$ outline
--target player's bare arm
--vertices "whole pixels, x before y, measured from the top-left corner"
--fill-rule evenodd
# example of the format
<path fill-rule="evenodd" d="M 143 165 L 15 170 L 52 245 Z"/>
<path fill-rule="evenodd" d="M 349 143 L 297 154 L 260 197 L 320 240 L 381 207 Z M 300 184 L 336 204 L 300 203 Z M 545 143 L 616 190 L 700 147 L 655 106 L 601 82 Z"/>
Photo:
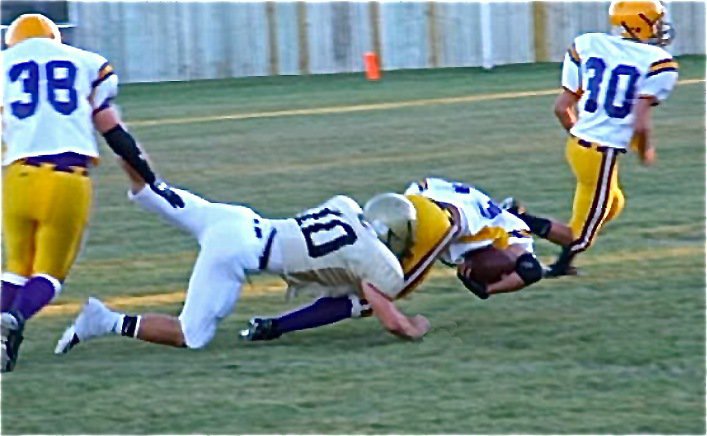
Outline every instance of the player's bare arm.
<path fill-rule="evenodd" d="M 657 104 L 656 98 L 652 96 L 641 96 L 638 100 L 635 106 L 635 117 L 634 134 L 635 148 L 638 154 L 640 160 L 643 165 L 650 166 L 654 164 L 656 159 L 656 155 L 655 148 L 652 142 L 652 132 L 653 128 L 652 117 L 652 107 Z"/>
<path fill-rule="evenodd" d="M 395 335 L 407 339 L 420 339 L 429 331 L 430 327 L 429 321 L 423 315 L 418 315 L 414 317 L 408 317 L 399 311 L 392 301 L 388 297 L 378 290 L 371 284 L 366 282 L 362 282 L 361 287 L 365 298 L 371 306 L 373 313 L 378 319 L 386 330 Z"/>
<path fill-rule="evenodd" d="M 130 166 L 135 173 L 159 195 L 176 208 L 184 208 L 184 202 L 167 184 L 159 180 L 148 162 L 143 152 L 134 138 L 124 127 L 118 111 L 113 107 L 109 105 L 94 113 L 93 120 L 95 128 L 102 134 L 108 145 L 120 158 Z"/>
<path fill-rule="evenodd" d="M 554 108 L 555 114 L 562 126 L 568 131 L 573 127 L 577 120 L 576 105 L 579 99 L 579 95 L 563 87 L 561 94 L 557 97 Z"/>
<path fill-rule="evenodd" d="M 491 247 L 479 250 L 466 256 L 466 261 L 457 267 L 457 276 L 467 289 L 480 298 L 485 299 L 494 294 L 514 292 L 522 289 L 535 283 L 541 279 L 543 271 L 540 262 L 533 254 L 520 244 L 513 244 L 502 250 Z"/>

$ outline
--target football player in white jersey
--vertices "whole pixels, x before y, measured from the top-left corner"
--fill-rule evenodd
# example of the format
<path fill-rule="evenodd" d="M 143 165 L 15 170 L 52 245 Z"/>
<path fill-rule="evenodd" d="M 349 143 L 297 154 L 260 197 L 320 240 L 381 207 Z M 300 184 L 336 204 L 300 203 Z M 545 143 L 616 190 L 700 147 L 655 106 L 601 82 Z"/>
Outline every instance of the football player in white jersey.
<path fill-rule="evenodd" d="M 8 47 L 3 53 L 3 98 L 2 102 L 3 126 L 3 230 L 6 265 L 2 277 L 2 287 L 0 324 L 2 331 L 2 372 L 11 371 L 16 364 L 25 322 L 58 295 L 78 252 L 89 217 L 92 194 L 91 182 L 88 176 L 89 167 L 98 161 L 98 151 L 93 128 L 101 133 L 110 147 L 148 181 L 152 190 L 174 207 L 182 207 L 182 201 L 167 185 L 159 181 L 143 157 L 134 139 L 124 128 L 120 116 L 110 103 L 117 96 L 118 79 L 111 65 L 100 55 L 63 44 L 57 26 L 48 18 L 39 14 L 25 14 L 14 20 L 6 31 L 5 40 Z"/>
<path fill-rule="evenodd" d="M 566 150 L 567 159 L 576 178 L 576 185 L 572 215 L 568 224 L 532 215 L 510 198 L 505 205 L 527 223 L 532 232 L 563 247 L 561 254 L 547 272 L 548 277 L 576 274 L 576 270 L 571 264 L 575 255 L 589 248 L 604 225 L 619 215 L 626 201 L 619 185 L 617 158 L 630 148 L 637 152 L 642 163 L 649 166 L 654 163 L 656 156 L 651 116 L 652 108 L 668 98 L 678 78 L 678 64 L 662 46 L 668 45 L 672 36 L 672 29 L 665 19 L 665 9 L 658 0 L 615 0 L 610 4 L 609 13 L 610 21 L 618 34 L 589 33 L 577 36 L 565 56 L 562 72 L 562 92 L 555 103 L 555 113 L 561 124 L 569 133 Z"/>
<path fill-rule="evenodd" d="M 457 268 L 459 278 L 468 289 L 480 298 L 485 299 L 494 294 L 518 291 L 536 282 L 542 278 L 542 266 L 533 253 L 533 242 L 528 228 L 522 220 L 502 209 L 486 194 L 467 184 L 435 178 L 427 178 L 409 186 L 402 198 L 397 194 L 382 194 L 371 199 L 364 207 L 364 215 L 376 231 L 381 239 L 399 258 L 403 268 L 405 283 L 397 298 L 407 295 L 421 284 L 436 260 Z M 349 298 L 325 296 L 305 306 L 273 318 L 255 317 L 241 333 L 241 338 L 254 341 L 275 339 L 286 333 L 327 325 L 349 318 L 359 318 L 368 315 L 367 302 L 353 296 Z M 514 270 L 492 283 L 486 284 L 470 277 L 467 259 L 473 253 L 491 246 L 503 251 L 514 264 Z M 401 219 L 398 210 L 405 208 L 400 203 L 413 205 L 416 216 L 416 227 L 410 228 L 407 220 Z"/>
<path fill-rule="evenodd" d="M 189 192 L 178 189 L 174 190 L 185 202 L 185 208 L 175 210 L 145 184 L 141 177 L 129 168 L 125 167 L 132 181 L 130 199 L 198 239 L 200 249 L 189 283 L 182 312 L 178 317 L 157 314 L 129 315 L 112 311 L 97 299 L 90 298 L 79 315 L 58 341 L 55 352 L 64 354 L 77 344 L 95 337 L 113 334 L 136 338 L 144 341 L 177 347 L 202 348 L 214 337 L 219 322 L 233 311 L 246 277 L 250 273 L 267 272 L 280 275 L 287 281 L 291 294 L 303 291 L 321 293 L 335 297 L 356 296 L 366 300 L 385 328 L 393 334 L 410 339 L 421 338 L 430 328 L 428 320 L 422 316 L 408 317 L 399 312 L 392 302 L 403 289 L 403 272 L 395 256 L 377 237 L 376 233 L 363 218 L 360 206 L 350 198 L 339 195 L 290 219 L 265 219 L 247 207 L 210 202 Z"/>

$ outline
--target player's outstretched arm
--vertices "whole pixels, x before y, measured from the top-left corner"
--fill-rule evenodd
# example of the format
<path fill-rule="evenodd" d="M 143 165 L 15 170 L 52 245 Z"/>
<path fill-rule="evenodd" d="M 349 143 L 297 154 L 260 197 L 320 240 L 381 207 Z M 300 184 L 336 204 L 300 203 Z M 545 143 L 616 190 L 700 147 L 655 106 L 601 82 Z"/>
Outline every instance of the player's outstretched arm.
<path fill-rule="evenodd" d="M 112 106 L 108 106 L 95 113 L 93 117 L 94 124 L 97 130 L 102 134 L 110 148 L 137 173 L 144 182 L 150 186 L 152 190 L 169 202 L 172 207 L 179 208 L 184 207 L 184 203 L 180 196 L 171 189 L 167 184 L 162 181 L 158 180 L 137 143 L 131 134 L 124 129 L 120 116 Z"/>
<path fill-rule="evenodd" d="M 131 185 L 130 191 L 134 195 L 140 192 L 145 187 L 146 183 L 140 175 L 129 165 L 121 158 L 117 157 L 118 164 L 123 170 L 129 178 Z"/>
<path fill-rule="evenodd" d="M 409 339 L 413 340 L 422 338 L 430 329 L 430 323 L 424 316 L 420 315 L 413 317 L 408 317 L 399 311 L 392 301 L 385 295 L 369 283 L 363 281 L 362 286 L 364 297 L 368 302 L 373 310 L 373 314 L 377 317 L 386 330 L 395 335 L 405 339 Z"/>

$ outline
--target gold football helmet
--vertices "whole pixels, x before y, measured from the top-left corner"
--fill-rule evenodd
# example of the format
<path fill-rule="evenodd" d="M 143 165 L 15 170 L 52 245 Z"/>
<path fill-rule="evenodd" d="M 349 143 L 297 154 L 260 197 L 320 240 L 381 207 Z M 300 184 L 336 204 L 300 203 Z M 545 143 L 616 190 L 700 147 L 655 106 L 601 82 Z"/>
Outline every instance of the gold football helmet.
<path fill-rule="evenodd" d="M 656 0 L 615 0 L 610 4 L 609 11 L 609 16 L 611 25 L 618 30 L 623 37 L 642 42 L 664 46 L 669 44 L 673 40 L 674 32 L 671 24 L 666 21 L 666 9 L 660 1 Z"/>
<path fill-rule="evenodd" d="M 31 38 L 49 38 L 61 43 L 61 35 L 58 26 L 49 18 L 41 14 L 32 13 L 30 14 L 24 14 L 15 19 L 8 27 L 5 36 L 5 44 L 9 47 Z"/>
<path fill-rule="evenodd" d="M 365 205 L 363 211 L 365 220 L 370 223 L 380 240 L 400 259 L 406 256 L 415 241 L 415 234 L 417 223 L 417 214 L 412 202 L 402 195 L 394 193 L 383 193 L 372 197 Z"/>

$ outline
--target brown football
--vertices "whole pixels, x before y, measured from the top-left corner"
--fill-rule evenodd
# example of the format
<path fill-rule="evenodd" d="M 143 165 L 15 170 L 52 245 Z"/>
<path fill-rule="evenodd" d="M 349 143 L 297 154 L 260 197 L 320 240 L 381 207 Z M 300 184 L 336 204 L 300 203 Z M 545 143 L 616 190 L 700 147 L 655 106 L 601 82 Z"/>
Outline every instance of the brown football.
<path fill-rule="evenodd" d="M 515 267 L 515 261 L 510 254 L 491 246 L 489 246 L 466 254 L 464 264 L 465 267 L 471 266 L 471 271 L 467 276 L 476 281 L 487 284 L 493 283 L 499 280 L 503 274 L 507 274 L 513 271 Z"/>

